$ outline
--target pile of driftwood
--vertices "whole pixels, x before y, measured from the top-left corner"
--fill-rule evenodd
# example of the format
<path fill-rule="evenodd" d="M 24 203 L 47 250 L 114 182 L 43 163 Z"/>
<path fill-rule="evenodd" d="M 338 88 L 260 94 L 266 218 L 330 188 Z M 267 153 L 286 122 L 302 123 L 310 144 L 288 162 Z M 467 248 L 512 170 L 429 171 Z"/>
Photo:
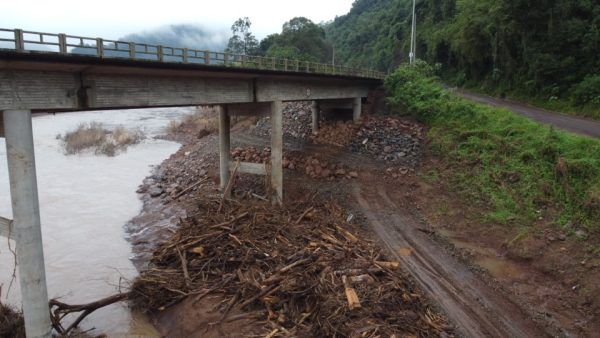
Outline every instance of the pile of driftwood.
<path fill-rule="evenodd" d="M 262 334 L 269 337 L 289 336 L 312 337 L 393 337 L 446 335 L 449 329 L 444 318 L 431 310 L 422 294 L 402 271 L 399 263 L 387 260 L 375 244 L 361 236 L 358 227 L 347 223 L 343 210 L 334 203 L 318 201 L 313 196 L 302 202 L 290 203 L 285 207 L 274 207 L 266 202 L 255 200 L 225 200 L 216 195 L 197 197 L 198 211 L 182 221 L 172 239 L 157 249 L 148 270 L 142 273 L 134 282 L 129 298 L 135 307 L 155 313 L 166 309 L 189 297 L 197 301 L 210 294 L 224 295 L 216 310 L 220 312 L 223 321 L 232 313 L 258 313 Z"/>

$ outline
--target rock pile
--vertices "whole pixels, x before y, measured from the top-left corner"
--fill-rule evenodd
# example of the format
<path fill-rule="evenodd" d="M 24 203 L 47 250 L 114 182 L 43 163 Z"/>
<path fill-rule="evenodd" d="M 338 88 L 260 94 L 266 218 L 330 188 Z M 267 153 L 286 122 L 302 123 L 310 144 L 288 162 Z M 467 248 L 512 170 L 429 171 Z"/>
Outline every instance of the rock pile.
<path fill-rule="evenodd" d="M 401 166 L 402 167 L 391 167 L 387 168 L 385 172 L 387 177 L 393 179 L 398 179 L 403 177 L 409 174 L 410 173 L 414 172 L 414 169 Z"/>
<path fill-rule="evenodd" d="M 335 178 L 345 178 L 349 179 L 358 177 L 358 173 L 355 171 L 351 171 L 345 166 L 320 159 L 316 157 L 310 156 L 303 161 L 304 169 L 305 173 L 311 177 L 314 178 L 334 179 Z"/>
<path fill-rule="evenodd" d="M 358 177 L 358 173 L 341 164 L 321 159 L 315 156 L 304 156 L 300 153 L 296 152 L 285 152 L 283 158 L 283 167 L 292 170 L 298 169 L 314 179 L 327 179 L 332 180 L 336 178 L 345 178 L 349 179 Z M 247 147 L 236 147 L 231 153 L 233 160 L 256 163 L 270 163 L 270 150 L 269 146 L 259 151 L 255 146 L 249 146 Z"/>
<path fill-rule="evenodd" d="M 311 122 L 312 124 L 311 107 L 311 102 L 288 102 L 283 109 L 283 135 L 289 137 L 300 139 L 307 139 L 312 132 Z M 267 116 L 263 118 L 259 119 L 254 130 L 254 133 L 259 136 L 269 136 L 271 132 L 270 120 Z"/>
<path fill-rule="evenodd" d="M 216 156 L 202 152 L 202 144 L 187 145 L 185 151 L 177 153 L 162 165 L 155 170 L 154 174 L 144 180 L 144 182 L 137 191 L 137 193 L 148 193 L 150 197 L 155 198 L 161 197 L 166 202 L 171 200 L 177 197 L 187 189 L 193 188 L 197 188 L 198 181 L 198 177 L 208 180 L 211 169 L 210 163 L 215 163 L 218 161 Z"/>
<path fill-rule="evenodd" d="M 333 123 L 321 123 L 319 132 L 311 137 L 313 142 L 321 144 L 329 144 L 341 147 L 347 147 L 355 136 L 356 132 L 360 128 L 352 121 L 337 121 Z"/>
<path fill-rule="evenodd" d="M 421 142 L 423 138 L 423 127 L 415 123 L 388 117 L 367 117 L 350 143 L 350 149 L 354 152 L 369 154 L 381 160 L 393 162 L 397 162 L 412 166 L 418 165 L 418 158 L 421 151 Z"/>

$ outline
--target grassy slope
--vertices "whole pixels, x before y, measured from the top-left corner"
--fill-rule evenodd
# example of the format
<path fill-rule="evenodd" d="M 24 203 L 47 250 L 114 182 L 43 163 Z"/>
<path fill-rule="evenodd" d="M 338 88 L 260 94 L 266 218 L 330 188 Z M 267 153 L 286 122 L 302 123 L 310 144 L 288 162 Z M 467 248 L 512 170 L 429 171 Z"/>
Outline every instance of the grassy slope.
<path fill-rule="evenodd" d="M 429 124 L 432 149 L 454 168 L 450 184 L 474 203 L 479 203 L 489 211 L 486 215 L 489 219 L 503 223 L 526 225 L 534 223 L 540 210 L 552 215 L 557 224 L 578 224 L 594 230 L 600 229 L 600 141 L 546 127 L 509 111 L 472 103 L 449 94 L 441 86 L 428 67 L 422 64 L 416 67 L 401 67 L 386 79 L 390 105 L 394 108 L 410 112 Z"/>

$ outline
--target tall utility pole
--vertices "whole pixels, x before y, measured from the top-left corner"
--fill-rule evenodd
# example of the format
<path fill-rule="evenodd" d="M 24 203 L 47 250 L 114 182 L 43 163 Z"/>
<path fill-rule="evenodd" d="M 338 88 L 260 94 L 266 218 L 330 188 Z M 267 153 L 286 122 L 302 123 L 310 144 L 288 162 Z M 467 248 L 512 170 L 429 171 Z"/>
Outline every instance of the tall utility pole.
<path fill-rule="evenodd" d="M 409 62 L 411 65 L 414 61 L 416 57 L 416 4 L 416 0 L 413 0 L 412 15 L 411 41 L 409 58 Z"/>
<path fill-rule="evenodd" d="M 332 47 L 332 66 L 335 66 L 335 49 L 336 48 Z"/>

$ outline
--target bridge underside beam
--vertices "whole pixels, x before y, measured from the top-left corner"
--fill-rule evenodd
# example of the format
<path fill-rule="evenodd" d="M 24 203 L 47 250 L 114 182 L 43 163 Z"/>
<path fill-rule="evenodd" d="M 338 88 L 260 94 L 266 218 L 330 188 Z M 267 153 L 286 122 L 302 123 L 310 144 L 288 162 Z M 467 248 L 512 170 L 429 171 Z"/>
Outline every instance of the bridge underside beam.
<path fill-rule="evenodd" d="M 40 111 L 59 111 L 105 109 L 118 109 L 152 107 L 187 106 L 214 104 L 257 103 L 262 102 L 343 99 L 357 97 L 366 97 L 370 88 L 369 84 L 345 80 L 278 77 L 252 78 L 245 77 L 233 78 L 156 75 L 87 73 L 75 73 L 52 71 L 35 71 L 4 69 L 0 68 L 0 110 L 25 109 Z"/>

